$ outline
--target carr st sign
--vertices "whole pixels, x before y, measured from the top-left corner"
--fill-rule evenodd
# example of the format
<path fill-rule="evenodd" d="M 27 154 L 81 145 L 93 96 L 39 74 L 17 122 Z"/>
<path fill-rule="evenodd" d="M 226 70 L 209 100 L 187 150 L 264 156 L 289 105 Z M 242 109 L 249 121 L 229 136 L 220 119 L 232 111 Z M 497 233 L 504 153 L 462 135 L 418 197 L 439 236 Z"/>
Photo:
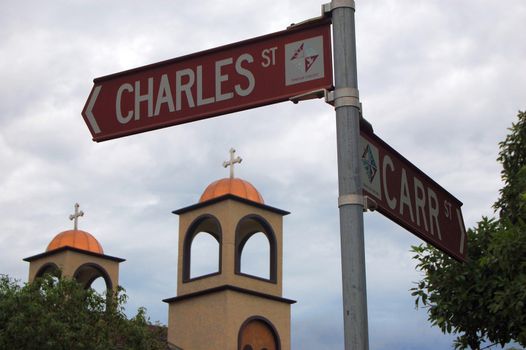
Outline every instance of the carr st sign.
<path fill-rule="evenodd" d="M 362 168 L 361 175 L 365 194 L 376 202 L 378 211 L 414 234 L 460 261 L 465 261 L 467 253 L 467 237 L 461 210 L 462 203 L 377 136 L 371 132 L 361 130 L 360 152 Z"/>
<path fill-rule="evenodd" d="M 320 89 L 330 89 L 332 85 L 332 70 L 330 21 L 323 20 L 275 33 L 118 73 L 94 79 L 94 85 L 83 110 L 82 115 L 95 141 L 102 141 L 165 127 L 189 122 L 287 100 L 292 97 Z"/>

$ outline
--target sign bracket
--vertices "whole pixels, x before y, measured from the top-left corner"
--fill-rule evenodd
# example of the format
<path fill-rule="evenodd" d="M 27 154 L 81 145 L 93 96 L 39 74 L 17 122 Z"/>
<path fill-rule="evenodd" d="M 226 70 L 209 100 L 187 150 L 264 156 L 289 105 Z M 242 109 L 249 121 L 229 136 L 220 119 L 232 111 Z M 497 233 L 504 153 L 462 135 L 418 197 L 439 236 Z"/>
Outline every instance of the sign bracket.
<path fill-rule="evenodd" d="M 356 194 L 350 194 L 346 195 L 343 195 L 338 198 L 338 207 L 346 205 L 359 205 L 363 206 L 363 211 L 375 211 L 377 208 L 377 202 L 371 198 L 372 197 Z"/>
<path fill-rule="evenodd" d="M 297 102 L 313 99 L 325 98 L 326 99 L 329 92 L 327 89 L 318 89 L 312 91 L 294 96 L 288 99 L 295 104 L 299 103 Z"/>
<path fill-rule="evenodd" d="M 323 10 L 323 4 L 322 7 L 322 15 L 320 16 L 315 17 L 307 19 L 297 23 L 291 23 L 286 29 L 288 30 L 303 26 L 308 25 L 312 23 L 320 22 L 322 20 L 326 19 L 327 17 L 324 11 Z"/>
<path fill-rule="evenodd" d="M 349 8 L 353 10 L 355 10 L 355 1 L 353 0 L 332 0 L 332 2 L 331 3 L 323 4 L 322 7 L 322 13 L 325 14 L 329 15 L 334 9 L 341 8 Z"/>
<path fill-rule="evenodd" d="M 330 3 L 322 4 L 321 9 L 321 16 L 310 18 L 306 20 L 302 21 L 298 23 L 293 23 L 287 27 L 287 30 L 309 24 L 317 22 L 323 19 L 331 16 L 332 10 L 339 8 L 348 8 L 355 9 L 355 0 L 334 0 Z"/>
<path fill-rule="evenodd" d="M 331 104 L 335 109 L 341 107 L 345 106 L 356 107 L 361 111 L 361 103 L 359 99 L 359 94 L 358 89 L 349 87 L 345 88 L 341 88 L 333 90 L 328 92 L 325 96 L 326 103 Z"/>
<path fill-rule="evenodd" d="M 348 195 L 343 195 L 339 196 L 338 201 L 338 207 L 341 207 L 345 205 L 359 205 L 363 206 L 364 204 L 364 196 L 360 194 L 346 194 Z"/>
<path fill-rule="evenodd" d="M 362 104 L 359 99 L 359 94 L 358 89 L 354 88 L 341 88 L 335 90 L 319 89 L 291 97 L 289 100 L 295 104 L 306 100 L 324 98 L 326 103 L 330 104 L 335 108 L 346 106 L 354 107 L 358 108 L 362 115 Z"/>

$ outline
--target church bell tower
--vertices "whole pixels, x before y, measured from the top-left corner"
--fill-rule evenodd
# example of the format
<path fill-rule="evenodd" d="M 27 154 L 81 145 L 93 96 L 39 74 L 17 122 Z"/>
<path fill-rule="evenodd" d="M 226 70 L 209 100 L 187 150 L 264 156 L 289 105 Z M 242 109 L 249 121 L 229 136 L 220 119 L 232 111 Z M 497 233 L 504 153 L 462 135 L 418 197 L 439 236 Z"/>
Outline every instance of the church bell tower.
<path fill-rule="evenodd" d="M 45 252 L 40 254 L 25 258 L 24 261 L 30 262 L 28 282 L 32 282 L 37 278 L 41 277 L 47 274 L 72 278 L 78 282 L 85 288 L 89 288 L 95 280 L 101 277 L 104 279 L 107 291 L 117 291 L 118 286 L 119 264 L 125 261 L 124 259 L 104 254 L 103 248 L 94 236 L 87 232 L 78 229 L 78 219 L 84 215 L 84 212 L 79 210 L 79 204 L 75 204 L 75 212 L 69 217 L 74 223 L 73 230 L 64 231 L 55 236 L 49 244 Z"/>
<path fill-rule="evenodd" d="M 168 341 L 178 349 L 187 350 L 290 350 L 290 308 L 295 301 L 282 298 L 283 217 L 289 212 L 266 205 L 263 198 L 253 185 L 244 180 L 234 177 L 233 168 L 235 163 L 241 163 L 241 158 L 235 156 L 232 148 L 230 160 L 224 163 L 225 168 L 230 166 L 230 177 L 213 182 L 205 189 L 198 203 L 172 212 L 179 215 L 179 232 L 177 297 L 163 300 L 169 304 Z M 192 245 L 197 235 L 203 233 L 210 235 L 217 243 L 217 256 L 217 268 L 214 272 L 199 276 L 192 276 Z M 268 242 L 268 276 L 253 276 L 244 269 L 242 256 L 247 243 L 255 234 L 263 234 Z"/>

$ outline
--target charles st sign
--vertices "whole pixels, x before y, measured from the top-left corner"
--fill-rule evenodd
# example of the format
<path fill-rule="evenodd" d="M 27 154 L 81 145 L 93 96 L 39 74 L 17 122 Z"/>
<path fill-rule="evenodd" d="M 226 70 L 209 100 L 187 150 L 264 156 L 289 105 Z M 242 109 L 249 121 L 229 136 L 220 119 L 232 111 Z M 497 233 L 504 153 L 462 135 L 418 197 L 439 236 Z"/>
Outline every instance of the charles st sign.
<path fill-rule="evenodd" d="M 95 141 L 102 141 L 165 127 L 189 122 L 283 101 L 319 89 L 328 89 L 332 87 L 332 70 L 330 21 L 325 20 L 302 26 L 193 54 L 94 79 L 94 85 L 83 110 L 82 115 Z"/>
<path fill-rule="evenodd" d="M 362 167 L 361 172 L 364 194 L 370 198 L 376 203 L 378 211 L 400 225 L 424 240 L 458 260 L 465 261 L 467 250 L 467 238 L 461 210 L 462 203 L 373 133 L 361 131 L 360 151 Z"/>

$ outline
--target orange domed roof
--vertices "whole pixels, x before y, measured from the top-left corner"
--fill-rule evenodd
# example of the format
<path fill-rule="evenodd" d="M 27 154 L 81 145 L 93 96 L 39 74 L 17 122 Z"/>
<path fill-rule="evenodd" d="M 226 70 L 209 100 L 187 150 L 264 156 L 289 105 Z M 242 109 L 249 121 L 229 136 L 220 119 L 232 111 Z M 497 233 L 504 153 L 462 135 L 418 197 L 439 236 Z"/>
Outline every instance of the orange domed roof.
<path fill-rule="evenodd" d="M 256 188 L 250 182 L 237 178 L 224 178 L 211 183 L 205 190 L 201 196 L 199 202 L 203 202 L 218 197 L 229 194 L 255 202 L 262 204 L 264 204 L 263 198 Z"/>
<path fill-rule="evenodd" d="M 55 250 L 56 249 L 67 246 L 91 252 L 99 254 L 103 254 L 103 248 L 94 236 L 87 232 L 80 230 L 69 230 L 60 233 L 50 242 L 46 250 L 47 251 Z"/>

